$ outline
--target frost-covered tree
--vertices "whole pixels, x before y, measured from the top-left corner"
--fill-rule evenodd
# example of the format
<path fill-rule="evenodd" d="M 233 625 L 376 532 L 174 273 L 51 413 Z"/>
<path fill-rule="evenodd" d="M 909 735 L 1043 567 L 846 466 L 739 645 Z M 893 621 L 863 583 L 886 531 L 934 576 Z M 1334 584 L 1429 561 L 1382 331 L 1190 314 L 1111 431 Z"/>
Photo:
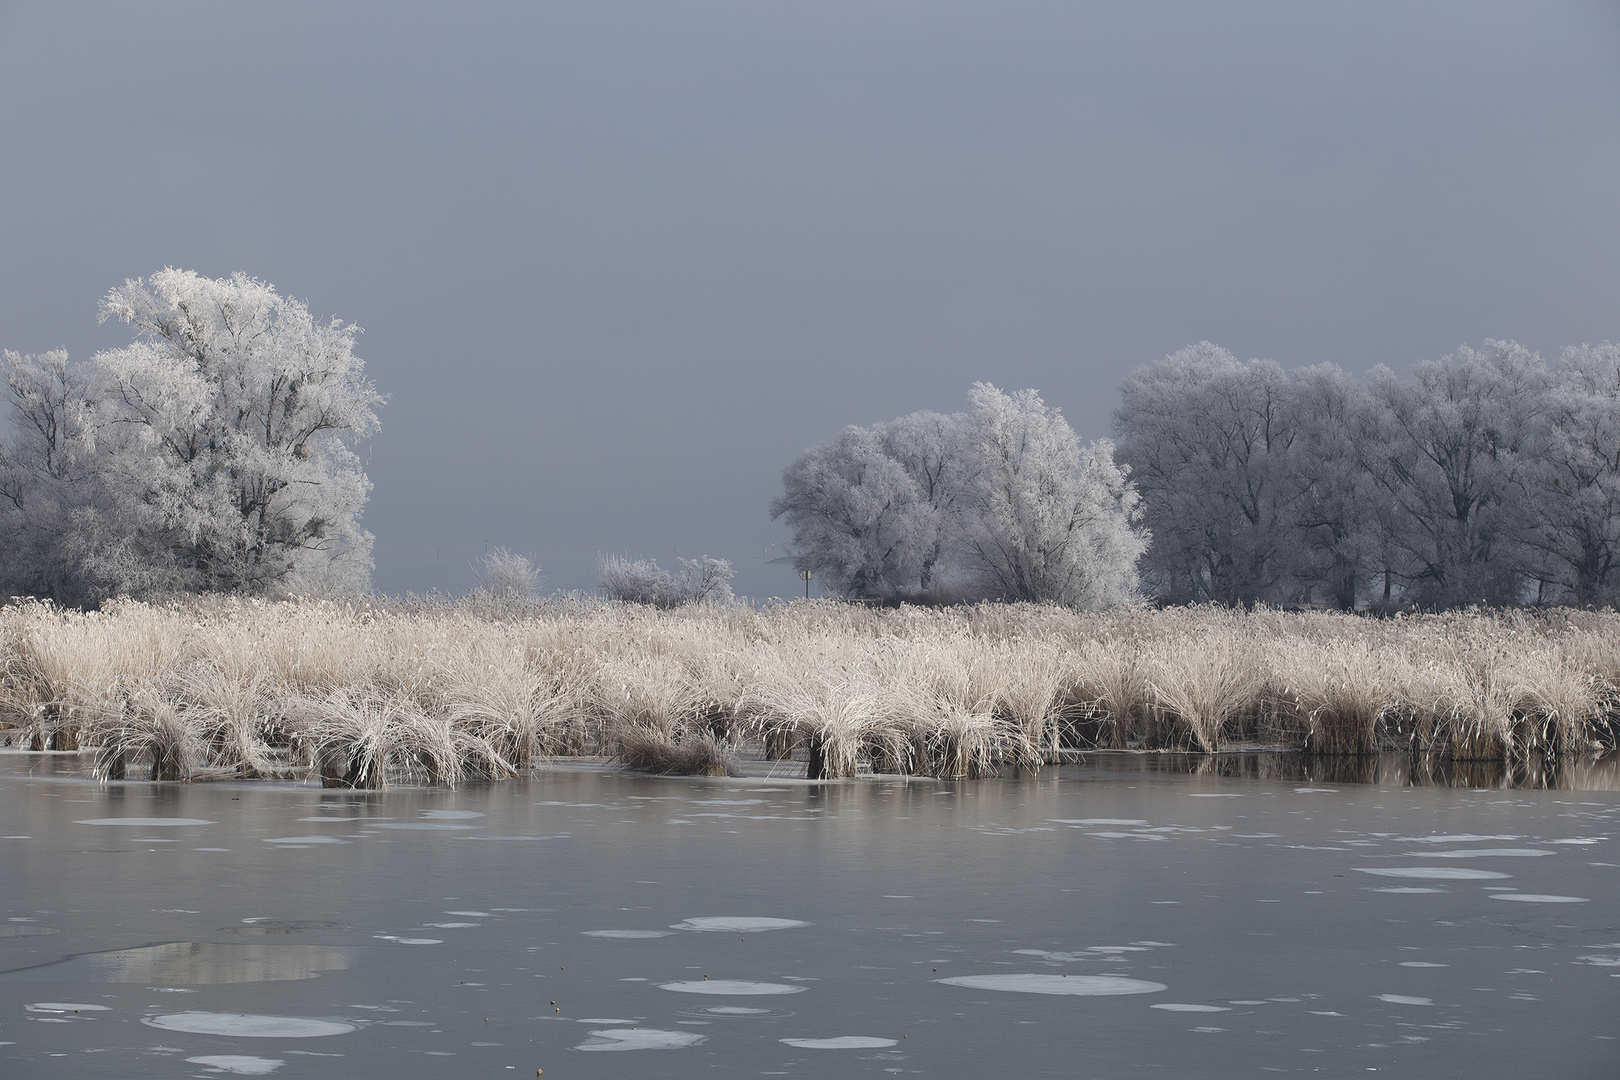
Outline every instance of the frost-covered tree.
<path fill-rule="evenodd" d="M 1530 571 L 1540 586 L 1553 585 L 1554 597 L 1583 605 L 1612 604 L 1620 600 L 1620 346 L 1608 343 L 1568 348 L 1551 366 L 1532 448 L 1524 457 L 1523 483 L 1529 497 L 1531 526 L 1522 533 Z"/>
<path fill-rule="evenodd" d="M 136 331 L 131 345 L 97 354 L 82 371 L 60 354 L 6 358 L 6 375 L 18 423 L 4 460 L 10 531 L 31 536 L 53 530 L 50 551 L 28 556 L 33 566 L 7 567 L 12 583 L 27 585 L 52 577 L 40 567 L 61 566 L 74 585 L 47 590 L 67 598 L 158 590 L 359 590 L 369 583 L 371 538 L 358 524 L 370 485 L 350 442 L 374 433 L 381 399 L 352 351 L 358 327 L 313 318 L 306 306 L 243 274 L 212 280 L 188 271 L 166 269 L 147 280 L 129 280 L 103 299 L 100 318 L 122 320 Z M 66 526 L 44 524 L 54 513 Z"/>
<path fill-rule="evenodd" d="M 1353 609 L 1372 574 L 1386 567 L 1381 507 L 1374 483 L 1362 465 L 1368 451 L 1364 418 L 1368 403 L 1364 387 L 1336 366 L 1326 364 L 1289 372 L 1288 421 L 1295 431 L 1287 463 L 1285 486 L 1296 495 L 1290 509 L 1292 541 L 1299 547 L 1289 558 L 1302 597 L 1317 594 L 1342 610 Z"/>
<path fill-rule="evenodd" d="M 848 427 L 835 441 L 806 450 L 784 473 L 784 493 L 771 508 L 793 528 L 797 565 L 818 575 L 830 591 L 861 597 L 907 596 L 945 588 L 953 595 L 1032 600 L 1100 608 L 1130 599 L 1136 587 L 1135 563 L 1146 541 L 1134 522 L 1135 495 L 1105 442 L 1083 449 L 1067 422 L 1030 390 L 1010 396 L 983 382 L 972 388 L 969 411 L 951 416 L 922 411 L 868 428 Z"/>
<path fill-rule="evenodd" d="M 1411 601 L 1424 606 L 1457 606 L 1472 603 L 1508 604 L 1521 600 L 1524 586 L 1517 557 L 1533 509 L 1524 494 L 1527 471 L 1521 455 L 1532 446 L 1546 389 L 1547 369 L 1539 356 L 1512 342 L 1488 341 L 1483 352 L 1465 347 L 1436 361 L 1421 361 L 1404 381 L 1383 365 L 1371 372 L 1367 470 L 1390 506 L 1387 542 L 1405 560 Z"/>
<path fill-rule="evenodd" d="M 1242 603 L 1285 600 L 1294 586 L 1301 552 L 1295 523 L 1303 490 L 1289 458 L 1297 431 L 1289 415 L 1290 380 L 1280 366 L 1270 361 L 1239 362 L 1229 351 L 1202 341 L 1132 374 L 1123 385 L 1114 424 L 1120 462 L 1127 466 L 1142 495 L 1144 524 L 1154 537 L 1144 570 L 1149 587 L 1161 598 L 1174 601 Z"/>
<path fill-rule="evenodd" d="M 989 596 L 1099 610 L 1130 601 L 1138 585 L 1137 563 L 1147 546 L 1147 535 L 1138 525 L 1138 497 L 1124 470 L 1114 463 L 1114 446 L 1105 439 L 1083 448 L 1067 421 L 1032 389 L 1010 395 L 983 381 L 970 389 L 968 411 L 961 422 L 956 490 L 950 519 L 964 571 Z"/>
<path fill-rule="evenodd" d="M 784 493 L 771 504 L 772 517 L 784 518 L 793 530 L 797 568 L 813 572 L 829 591 L 855 596 L 878 597 L 920 587 L 939 559 L 940 527 L 938 511 L 923 486 L 889 450 L 886 424 L 871 428 L 849 426 L 832 441 L 810 448 L 791 464 L 783 474 Z M 920 438 L 914 441 L 920 458 L 928 457 Z M 912 443 L 903 432 L 897 441 Z"/>

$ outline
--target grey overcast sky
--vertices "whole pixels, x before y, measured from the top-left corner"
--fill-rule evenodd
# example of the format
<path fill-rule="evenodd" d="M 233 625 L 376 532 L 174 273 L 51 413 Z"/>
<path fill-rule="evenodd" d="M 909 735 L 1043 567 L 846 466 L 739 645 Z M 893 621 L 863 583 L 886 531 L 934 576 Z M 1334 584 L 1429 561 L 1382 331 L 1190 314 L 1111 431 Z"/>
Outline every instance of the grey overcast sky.
<path fill-rule="evenodd" d="M 1620 5 L 1538 3 L 957 4 L 941 2 L 389 4 L 53 3 L 0 3 L 0 346 L 30 352 L 64 345 L 78 359 L 126 339 L 121 327 L 95 324 L 96 301 L 113 285 L 171 264 L 219 277 L 239 268 L 366 330 L 359 353 L 390 402 L 368 451 L 379 590 L 465 589 L 487 544 L 536 556 L 557 588 L 593 588 L 595 553 L 731 557 L 742 593 L 792 595 L 792 568 L 768 563 L 788 535 L 767 513 L 785 464 L 841 427 L 924 408 L 956 410 L 972 380 L 1039 389 L 1089 439 L 1107 434 L 1117 386 L 1129 371 L 1199 338 L 1286 364 L 1404 365 L 1492 336 L 1542 349 L 1620 337 Z"/>

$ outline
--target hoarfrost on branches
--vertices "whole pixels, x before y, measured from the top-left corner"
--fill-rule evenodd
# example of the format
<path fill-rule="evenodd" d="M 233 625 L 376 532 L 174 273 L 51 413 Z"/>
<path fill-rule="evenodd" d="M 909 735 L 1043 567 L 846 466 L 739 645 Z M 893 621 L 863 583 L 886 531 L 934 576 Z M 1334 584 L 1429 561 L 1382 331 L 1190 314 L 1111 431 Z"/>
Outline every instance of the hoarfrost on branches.
<path fill-rule="evenodd" d="M 1067 422 L 1032 390 L 1010 395 L 982 382 L 969 391 L 969 411 L 951 416 L 923 411 L 870 427 L 848 427 L 834 440 L 807 450 L 783 472 L 783 494 L 772 503 L 772 513 L 793 528 L 797 567 L 819 576 L 827 590 L 856 598 L 937 597 L 1035 600 L 1093 609 L 1126 602 L 1136 595 L 1136 562 L 1147 542 L 1137 523 L 1136 494 L 1105 441 L 1083 448 Z"/>
<path fill-rule="evenodd" d="M 101 303 L 101 319 L 125 322 L 136 332 L 131 345 L 96 354 L 85 369 L 72 367 L 61 352 L 25 357 L 5 353 L 4 370 L 18 429 L 3 458 L 4 496 L 11 509 L 3 525 L 14 552 L 3 567 L 9 587 L 69 599 L 164 590 L 359 591 L 369 584 L 372 537 L 358 522 L 371 485 L 350 443 L 377 431 L 380 397 L 352 350 L 359 329 L 335 319 L 317 321 L 302 302 L 280 296 L 271 285 L 239 273 L 223 280 L 169 268 L 113 289 Z"/>

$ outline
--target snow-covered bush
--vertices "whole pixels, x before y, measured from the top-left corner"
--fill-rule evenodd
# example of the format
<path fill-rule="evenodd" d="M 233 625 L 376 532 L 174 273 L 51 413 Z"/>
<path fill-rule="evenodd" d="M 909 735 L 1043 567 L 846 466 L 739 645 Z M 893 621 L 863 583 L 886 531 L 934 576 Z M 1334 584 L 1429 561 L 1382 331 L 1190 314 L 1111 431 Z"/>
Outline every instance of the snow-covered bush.
<path fill-rule="evenodd" d="M 698 559 L 677 559 L 682 569 L 674 573 L 659 567 L 655 560 L 633 560 L 616 555 L 600 555 L 598 561 L 599 579 L 603 597 L 614 601 L 643 604 L 660 609 L 669 609 L 693 604 L 728 605 L 735 601 L 729 584 L 734 572 L 730 561 L 703 556 Z"/>

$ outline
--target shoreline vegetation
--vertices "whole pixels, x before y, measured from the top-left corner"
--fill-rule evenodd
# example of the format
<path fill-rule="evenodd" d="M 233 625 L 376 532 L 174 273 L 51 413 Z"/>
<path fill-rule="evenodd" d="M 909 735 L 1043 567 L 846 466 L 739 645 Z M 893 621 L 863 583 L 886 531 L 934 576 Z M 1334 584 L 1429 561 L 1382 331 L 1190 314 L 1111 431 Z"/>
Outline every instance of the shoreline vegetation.
<path fill-rule="evenodd" d="M 391 783 L 451 785 L 516 776 L 551 759 L 600 756 L 636 772 L 720 776 L 737 772 L 741 758 L 803 762 L 808 780 L 876 773 L 967 779 L 1030 770 L 1100 748 L 1202 754 L 1261 747 L 1312 756 L 1349 779 L 1392 752 L 1408 756 L 1413 772 L 1468 772 L 1475 764 L 1533 774 L 1615 747 L 1620 730 L 1620 615 L 1610 611 L 1487 610 L 1374 618 L 1346 614 L 1205 606 L 1087 613 L 1030 604 L 881 609 L 828 601 L 662 609 L 589 600 L 260 600 L 207 596 L 164 603 L 113 601 L 90 613 L 27 600 L 0 609 L 0 741 L 19 748 L 89 753 L 100 780 L 317 779 L 325 786 L 377 789 Z"/>

